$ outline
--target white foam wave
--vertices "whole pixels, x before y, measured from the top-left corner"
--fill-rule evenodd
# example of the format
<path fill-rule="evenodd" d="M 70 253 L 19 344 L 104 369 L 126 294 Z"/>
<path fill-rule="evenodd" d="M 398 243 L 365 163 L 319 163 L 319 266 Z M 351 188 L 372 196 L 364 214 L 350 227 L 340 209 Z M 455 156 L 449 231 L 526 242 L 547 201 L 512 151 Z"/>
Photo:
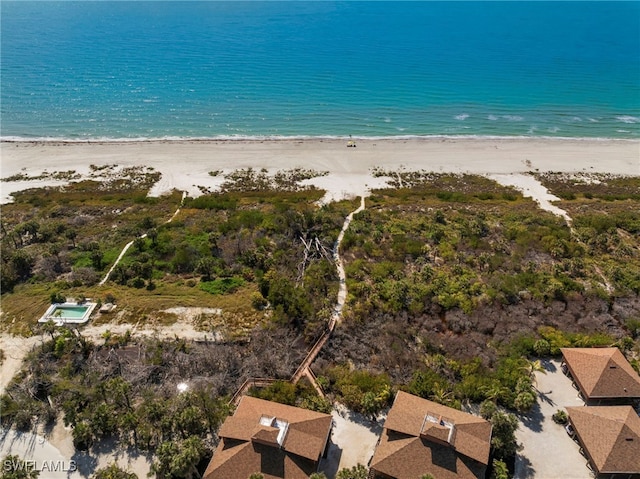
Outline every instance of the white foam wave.
<path fill-rule="evenodd" d="M 521 116 L 517 115 L 503 115 L 502 118 L 507 120 L 510 121 L 521 121 L 525 119 Z"/>
<path fill-rule="evenodd" d="M 634 116 L 628 115 L 624 115 L 620 116 L 616 116 L 616 119 L 621 122 L 629 124 L 634 124 L 640 122 L 640 118 Z"/>
<path fill-rule="evenodd" d="M 470 140 L 560 140 L 583 141 L 611 141 L 638 142 L 640 139 L 608 137 L 570 137 L 535 135 L 495 135 L 465 134 L 446 134 L 420 135 L 410 134 L 408 135 L 277 135 L 222 135 L 206 137 L 174 136 L 152 137 L 98 137 L 84 138 L 0 136 L 0 142 L 15 143 L 76 143 L 80 144 L 103 143 L 132 143 L 155 142 L 188 142 L 261 141 L 328 140 L 347 140 L 351 139 L 368 140 Z"/>
<path fill-rule="evenodd" d="M 495 115 L 491 115 L 493 114 L 487 116 L 487 119 L 493 121 L 497 121 L 498 119 L 499 118 Z"/>
<path fill-rule="evenodd" d="M 453 117 L 457 120 L 462 121 L 466 120 L 470 115 L 466 113 L 462 113 L 464 114 L 455 115 L 457 116 Z"/>

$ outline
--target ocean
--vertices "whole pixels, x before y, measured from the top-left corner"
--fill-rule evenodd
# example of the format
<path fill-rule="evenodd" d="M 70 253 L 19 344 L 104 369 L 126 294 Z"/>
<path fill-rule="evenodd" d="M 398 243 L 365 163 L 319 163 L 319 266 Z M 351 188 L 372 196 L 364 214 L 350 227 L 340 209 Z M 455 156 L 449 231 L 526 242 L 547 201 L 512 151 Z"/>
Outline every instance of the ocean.
<path fill-rule="evenodd" d="M 242 2 L 134 1 L 1 1 L 0 134 L 4 139 L 102 139 L 291 137 L 500 136 L 619 138 L 640 139 L 640 2 L 522 2 L 368 2 L 246 1 Z"/>

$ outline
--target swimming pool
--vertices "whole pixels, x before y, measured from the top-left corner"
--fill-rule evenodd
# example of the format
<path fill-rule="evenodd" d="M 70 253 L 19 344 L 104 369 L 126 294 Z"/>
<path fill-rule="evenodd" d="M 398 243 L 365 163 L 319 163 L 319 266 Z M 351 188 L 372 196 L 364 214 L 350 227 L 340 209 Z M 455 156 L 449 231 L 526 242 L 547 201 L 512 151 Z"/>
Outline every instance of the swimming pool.
<path fill-rule="evenodd" d="M 52 304 L 38 321 L 41 323 L 52 321 L 59 325 L 68 323 L 77 324 L 82 324 L 87 322 L 96 304 L 88 302 L 83 304 L 69 303 L 64 303 Z"/>

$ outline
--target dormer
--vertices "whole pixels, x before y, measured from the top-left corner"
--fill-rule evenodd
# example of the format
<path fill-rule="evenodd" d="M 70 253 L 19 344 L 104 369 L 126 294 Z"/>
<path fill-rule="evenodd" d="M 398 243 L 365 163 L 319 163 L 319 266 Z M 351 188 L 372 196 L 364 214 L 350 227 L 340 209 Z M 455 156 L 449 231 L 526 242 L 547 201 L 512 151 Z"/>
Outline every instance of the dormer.
<path fill-rule="evenodd" d="M 427 412 L 423 421 L 420 433 L 420 437 L 439 444 L 455 448 L 455 442 L 456 430 L 454 421 L 441 415 L 433 413 Z"/>
<path fill-rule="evenodd" d="M 283 446 L 287 433 L 289 425 L 287 421 L 272 416 L 262 415 L 259 421 L 260 428 L 252 437 L 252 441 L 267 445 L 281 448 Z"/>

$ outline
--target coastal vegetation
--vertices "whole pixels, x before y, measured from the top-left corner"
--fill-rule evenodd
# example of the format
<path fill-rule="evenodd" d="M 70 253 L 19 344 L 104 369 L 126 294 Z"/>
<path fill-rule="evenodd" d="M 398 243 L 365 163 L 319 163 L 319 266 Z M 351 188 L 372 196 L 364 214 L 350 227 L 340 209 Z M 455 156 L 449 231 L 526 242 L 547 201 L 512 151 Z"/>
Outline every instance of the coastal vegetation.
<path fill-rule="evenodd" d="M 425 173 L 388 173 L 399 188 L 374 191 L 368 202 L 368 209 L 354 217 L 343 243 L 349 299 L 344 327 L 337 330 L 323 356 L 330 363 L 352 362 L 357 369 L 372 368 L 386 372 L 396 381 L 407 384 L 412 374 L 424 361 L 424 355 L 443 354 L 448 358 L 465 361 L 480 358 L 482 364 L 495 369 L 502 345 L 524 336 L 530 337 L 532 344 L 549 327 L 567 334 L 595 334 L 610 344 L 632 333 L 625 324 L 638 316 L 639 303 L 637 285 L 640 263 L 636 219 L 639 203 L 633 199 L 615 200 L 592 200 L 589 213 L 595 221 L 609 221 L 611 208 L 616 208 L 622 219 L 614 227 L 603 229 L 594 246 L 587 242 L 579 214 L 575 215 L 572 230 L 560 218 L 540 210 L 535 203 L 509 188 L 501 186 L 485 178 Z M 609 210 L 599 210 L 605 202 Z"/>
<path fill-rule="evenodd" d="M 42 334 L 42 342 L 32 351 L 2 397 L 2 424 L 26 430 L 61 419 L 72 428 L 75 448 L 88 451 L 106 437 L 155 454 L 154 472 L 160 477 L 189 477 L 204 468 L 217 441 L 216 430 L 232 409 L 229 400 L 246 378 L 274 378 L 269 386 L 248 391 L 254 396 L 329 413 L 335 400 L 373 419 L 390 406 L 398 389 L 456 408 L 477 404 L 481 414 L 494 424 L 494 474 L 500 478 L 516 451 L 513 412 L 527 415 L 537 400 L 535 373 L 541 370 L 540 358 L 559 357 L 561 347 L 616 345 L 636 368 L 640 333 L 640 204 L 638 179 L 601 177 L 565 188 L 567 179 L 551 173 L 538 178 L 563 200 L 557 204 L 573 218 L 571 227 L 516 191 L 479 176 L 376 170 L 375 175 L 389 177 L 391 188 L 376 190 L 366 201 L 367 208 L 354 217 L 341 242 L 349 295 L 342 319 L 312 366 L 326 399 L 304 380 L 292 385 L 289 380 L 309 348 L 326 329 L 339 288 L 332 250 L 345 216 L 360 204 L 357 200 L 318 205 L 323 192 L 303 185 L 304 180 L 323 173 L 296 169 L 269 176 L 266 171 L 247 169 L 224 175 L 221 191 L 183 199 L 179 191 L 156 199 L 146 196 L 158 175 L 149 169 L 118 170 L 115 166 L 95 174 L 115 173 L 108 181 L 84 180 L 64 187 L 18 193 L 14 203 L 2 207 L 2 329 L 10 333 Z M 202 308 L 189 324 L 212 339 L 196 342 L 181 338 L 143 338 L 127 333 L 105 333 L 98 339 L 83 336 L 83 329 L 56 328 L 51 324 L 35 325 L 48 303 L 89 297 L 101 304 L 117 304 L 116 312 L 95 314 L 91 324 L 167 325 L 184 320 L 172 307 Z M 132 245 L 102 286 L 101 281 L 129 241 Z M 114 468 L 103 477 L 120 477 Z"/>

